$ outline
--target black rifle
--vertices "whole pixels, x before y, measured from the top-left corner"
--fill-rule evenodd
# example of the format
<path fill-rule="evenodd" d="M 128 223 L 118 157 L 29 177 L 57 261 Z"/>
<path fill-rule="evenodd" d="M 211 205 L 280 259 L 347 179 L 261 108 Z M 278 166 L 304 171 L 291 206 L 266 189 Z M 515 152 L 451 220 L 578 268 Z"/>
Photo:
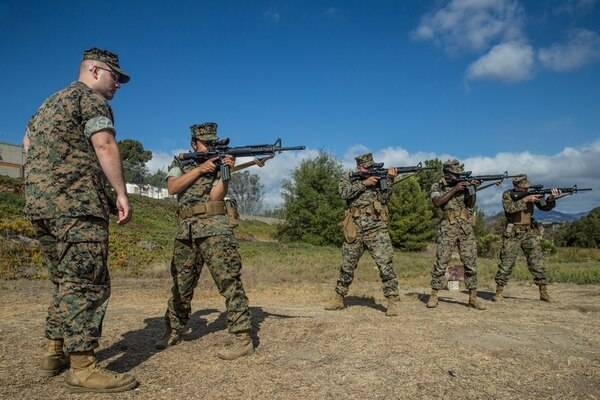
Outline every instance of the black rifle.
<path fill-rule="evenodd" d="M 552 188 L 544 188 L 543 185 L 534 185 L 524 191 L 511 190 L 510 194 L 512 201 L 517 201 L 522 199 L 530 195 L 539 195 L 543 196 L 547 195 L 552 194 Z M 578 188 L 576 184 L 571 187 L 565 188 L 557 188 L 562 193 L 572 195 L 580 191 L 591 191 L 591 188 Z"/>
<path fill-rule="evenodd" d="M 473 186 L 467 186 L 466 190 L 467 190 L 468 195 L 473 195 L 476 191 L 480 191 L 493 186 L 497 186 L 501 185 L 504 180 L 521 176 L 523 175 L 509 175 L 506 170 L 504 174 L 496 175 L 472 175 L 472 171 L 467 171 L 457 174 L 447 175 L 446 180 L 450 186 L 454 186 L 461 182 L 468 182 L 470 183 L 475 181 L 484 182 L 493 182 L 482 186 L 478 186 L 475 190 Z"/>
<path fill-rule="evenodd" d="M 274 144 L 266 144 L 232 147 L 228 146 L 230 140 L 228 139 L 221 139 L 208 145 L 208 151 L 204 152 L 193 152 L 181 153 L 176 157 L 182 161 L 182 166 L 195 163 L 198 164 L 214 158 L 218 158 L 214 163 L 220 166 L 221 177 L 223 181 L 228 181 L 232 178 L 230 168 L 222 163 L 223 158 L 228 155 L 240 157 L 273 156 L 284 151 L 304 150 L 305 146 L 282 147 L 282 142 L 279 137 Z"/>
<path fill-rule="evenodd" d="M 383 190 L 387 190 L 389 186 L 387 180 L 389 178 L 388 173 L 388 168 L 383 167 L 384 163 L 374 163 L 372 167 L 367 170 L 369 171 L 362 172 L 358 171 L 354 172 L 350 175 L 350 181 L 353 182 L 366 179 L 373 176 L 379 178 L 379 189 Z M 391 167 L 396 170 L 397 174 L 416 173 L 425 170 L 430 170 L 437 169 L 434 167 L 424 167 L 420 161 L 417 165 L 404 167 Z"/>

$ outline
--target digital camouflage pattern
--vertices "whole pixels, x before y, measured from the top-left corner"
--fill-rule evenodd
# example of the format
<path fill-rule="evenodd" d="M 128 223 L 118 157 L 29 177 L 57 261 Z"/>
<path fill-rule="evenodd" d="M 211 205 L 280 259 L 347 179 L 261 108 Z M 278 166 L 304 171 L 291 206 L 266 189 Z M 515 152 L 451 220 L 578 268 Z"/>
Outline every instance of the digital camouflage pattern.
<path fill-rule="evenodd" d="M 176 232 L 176 239 L 183 240 L 189 240 L 211 236 L 232 234 L 232 229 L 229 225 L 228 220 L 226 215 L 214 215 L 209 217 L 199 216 L 194 216 L 184 219 L 178 217 Z M 184 191 L 176 196 L 180 210 L 210 201 L 210 192 L 219 179 L 218 168 L 214 173 L 201 175 L 197 180 Z M 184 166 L 176 157 L 170 166 L 167 177 L 177 177 L 182 175 L 197 167 L 199 164 L 191 163 Z"/>
<path fill-rule="evenodd" d="M 360 165 L 369 168 L 373 166 L 374 165 L 374 161 L 372 153 L 366 153 L 355 157 L 355 158 L 357 165 Z"/>
<path fill-rule="evenodd" d="M 390 190 L 382 191 L 374 187 L 367 188 L 361 181 L 351 182 L 349 174 L 342 176 L 339 186 L 340 195 L 347 203 L 348 212 L 353 213 L 353 219 L 358 234 L 356 240 L 351 243 L 345 242 L 342 247 L 342 261 L 335 291 L 342 296 L 346 295 L 351 284 L 360 258 L 366 249 L 370 254 L 378 267 L 383 286 L 384 296 L 389 297 L 399 296 L 398 280 L 393 267 L 393 249 L 388 229 L 388 212 L 387 205 L 390 195 Z"/>
<path fill-rule="evenodd" d="M 246 332 L 251 329 L 251 325 L 247 298 L 241 280 L 241 259 L 239 253 L 237 240 L 231 235 L 212 236 L 188 241 L 175 240 L 174 251 L 171 267 L 171 273 L 173 280 L 172 295 L 168 303 L 168 309 L 165 316 L 167 325 L 180 332 L 184 329 L 190 317 L 193 294 L 205 262 L 220 293 L 225 299 L 229 332 L 234 333 Z"/>
<path fill-rule="evenodd" d="M 476 289 L 478 284 L 476 267 L 477 247 L 473 226 L 474 219 L 473 214 L 473 207 L 476 199 L 472 196 L 466 196 L 464 192 L 460 192 L 445 204 L 441 206 L 442 216 L 438 229 L 436 240 L 436 259 L 431 274 L 431 289 L 441 290 L 444 286 L 445 274 L 454 249 L 457 247 L 462 262 L 464 266 L 464 280 L 466 289 Z M 452 189 L 443 177 L 439 182 L 433 184 L 431 188 L 431 198 L 442 196 Z"/>
<path fill-rule="evenodd" d="M 107 50 L 95 48 L 84 50 L 83 57 L 84 60 L 93 60 L 100 61 L 106 64 L 112 70 L 119 74 L 119 83 L 126 83 L 130 81 L 130 76 L 120 67 L 119 63 L 119 59 L 118 55 Z"/>
<path fill-rule="evenodd" d="M 450 160 L 448 160 L 443 163 L 443 171 L 458 174 L 462 172 L 463 172 L 463 168 L 461 164 L 458 160 L 454 159 Z"/>
<path fill-rule="evenodd" d="M 48 309 L 44 336 L 49 339 L 63 339 L 66 353 L 92 350 L 97 347 L 102 330 L 102 324 L 110 294 L 110 279 L 107 266 L 108 244 L 108 223 L 102 219 L 93 217 L 81 217 L 77 218 L 57 218 L 32 221 L 41 250 L 48 267 L 49 277 L 53 287 L 52 302 Z"/>
<path fill-rule="evenodd" d="M 167 326 L 177 330 L 182 330 L 189 319 L 192 297 L 204 264 L 206 264 L 220 292 L 225 298 L 230 333 L 249 331 L 251 327 L 248 302 L 241 280 L 241 261 L 238 244 L 226 215 L 216 215 L 208 216 L 196 215 L 188 218 L 178 218 L 175 243 L 171 267 L 171 273 L 173 281 L 172 294 L 165 317 Z M 201 175 L 194 183 L 177 196 L 179 210 L 205 203 L 210 200 L 210 192 L 219 178 L 219 174 L 217 170 L 213 173 Z M 178 177 L 198 166 L 194 164 L 182 166 L 176 158 L 168 171 L 168 176 Z"/>
<path fill-rule="evenodd" d="M 28 123 L 26 134 L 30 142 L 26 157 L 25 172 L 25 188 L 26 202 L 24 211 L 31 220 L 67 217 L 92 216 L 108 220 L 109 210 L 109 200 L 104 190 L 105 178 L 89 139 L 91 135 L 101 130 L 109 130 L 114 132 L 112 111 L 105 99 L 81 82 L 74 82 L 66 88 L 49 97 L 41 106 Z"/>
<path fill-rule="evenodd" d="M 218 124 L 211 122 L 207 122 L 209 123 L 197 124 L 193 125 L 190 127 L 192 139 L 195 139 L 203 141 L 212 141 L 217 139 L 217 130 Z"/>
<path fill-rule="evenodd" d="M 500 255 L 500 261 L 495 279 L 497 286 L 505 286 L 508 282 L 517 258 L 520 248 L 526 256 L 528 269 L 534 278 L 534 283 L 538 285 L 547 285 L 547 280 L 543 264 L 543 253 L 541 247 L 542 232 L 539 226 L 532 217 L 534 210 L 534 203 L 527 203 L 521 199 L 517 201 L 513 201 L 508 190 L 503 193 L 502 202 L 507 221 L 503 235 L 503 243 Z M 524 213 L 530 216 L 531 224 L 516 224 L 507 222 L 513 220 L 513 215 L 518 213 Z M 548 211 L 555 207 L 556 202 L 548 199 L 544 205 L 535 202 L 536 207 L 544 211 Z"/>

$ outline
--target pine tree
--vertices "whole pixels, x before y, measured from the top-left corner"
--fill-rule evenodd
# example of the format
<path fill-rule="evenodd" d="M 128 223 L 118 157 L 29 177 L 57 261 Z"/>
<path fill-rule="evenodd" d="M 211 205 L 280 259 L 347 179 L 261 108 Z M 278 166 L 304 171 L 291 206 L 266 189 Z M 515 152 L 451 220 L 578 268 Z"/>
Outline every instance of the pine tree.
<path fill-rule="evenodd" d="M 390 235 L 394 246 L 403 249 L 413 251 L 422 250 L 433 237 L 435 233 L 432 224 L 432 212 L 427 194 L 421 188 L 416 177 L 410 177 L 394 186 L 388 207 L 390 212 Z"/>
<path fill-rule="evenodd" d="M 278 231 L 278 237 L 283 240 L 294 241 L 303 241 L 317 245 L 340 245 L 342 241 L 342 235 L 339 225 L 344 211 L 345 205 L 338 192 L 338 185 L 343 172 L 341 164 L 331 155 L 321 152 L 316 158 L 305 160 L 294 170 L 291 180 L 284 182 L 282 186 L 282 194 L 284 201 L 284 208 L 285 223 L 281 225 Z"/>

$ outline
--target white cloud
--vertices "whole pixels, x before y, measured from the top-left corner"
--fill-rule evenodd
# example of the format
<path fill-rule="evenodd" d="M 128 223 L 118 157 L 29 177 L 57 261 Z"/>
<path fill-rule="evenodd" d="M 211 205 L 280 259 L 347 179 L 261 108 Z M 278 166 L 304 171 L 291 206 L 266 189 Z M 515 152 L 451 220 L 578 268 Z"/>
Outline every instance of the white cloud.
<path fill-rule="evenodd" d="M 484 55 L 469 66 L 467 73 L 467 77 L 472 80 L 490 79 L 508 82 L 516 82 L 526 80 L 532 77 L 534 62 L 534 52 L 531 46 L 525 43 L 517 41 L 511 41 L 494 46 L 488 53 Z"/>
<path fill-rule="evenodd" d="M 415 40 L 431 40 L 443 46 L 447 51 L 452 52 L 459 50 L 465 50 L 482 51 L 488 48 L 493 43 L 504 41 L 519 39 L 523 37 L 522 28 L 524 14 L 522 8 L 518 2 L 513 0 L 453 0 L 446 6 L 436 11 L 423 16 L 418 27 L 410 34 Z"/>
<path fill-rule="evenodd" d="M 573 29 L 568 34 L 566 41 L 562 43 L 557 43 L 547 48 L 540 49 L 538 53 L 538 58 L 543 66 L 552 70 L 561 72 L 575 69 L 584 65 L 595 62 L 600 61 L 600 35 L 596 32 L 584 29 Z"/>
<path fill-rule="evenodd" d="M 173 160 L 175 155 L 181 153 L 188 151 L 187 149 L 177 149 L 172 152 L 156 151 L 152 150 L 152 158 L 146 165 L 151 173 L 153 173 L 160 169 L 167 171 L 169 166 Z"/>

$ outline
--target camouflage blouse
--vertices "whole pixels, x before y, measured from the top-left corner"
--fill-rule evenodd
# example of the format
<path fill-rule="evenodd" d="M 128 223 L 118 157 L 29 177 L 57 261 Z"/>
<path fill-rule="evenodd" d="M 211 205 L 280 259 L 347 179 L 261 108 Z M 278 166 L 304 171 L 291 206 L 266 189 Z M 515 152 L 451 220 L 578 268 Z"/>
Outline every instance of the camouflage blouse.
<path fill-rule="evenodd" d="M 443 214 L 444 219 L 451 213 L 457 213 L 460 219 L 464 220 L 470 223 L 473 221 L 473 207 L 469 207 L 468 204 L 475 204 L 475 198 L 469 198 L 464 191 L 458 193 L 447 202 L 439 207 Z M 436 197 L 441 196 L 452 190 L 452 186 L 448 185 L 445 179 L 441 178 L 439 182 L 432 184 L 430 192 L 430 198 L 432 199 Z"/>
<path fill-rule="evenodd" d="M 69 86 L 46 99 L 28 123 L 26 133 L 30 143 L 26 156 L 25 173 L 25 188 L 26 202 L 24 211 L 31 220 L 66 217 L 93 216 L 107 220 L 109 211 L 108 200 L 105 190 L 106 181 L 90 140 L 91 135 L 102 130 L 108 130 L 115 133 L 111 108 L 102 96 L 81 82 L 73 82 Z"/>
<path fill-rule="evenodd" d="M 391 194 L 390 189 L 383 191 L 378 189 L 378 186 L 372 187 L 366 187 L 362 181 L 358 181 L 352 182 L 350 178 L 351 172 L 342 177 L 339 184 L 339 192 L 341 196 L 346 202 L 347 208 L 356 210 L 354 221 L 358 229 L 363 232 L 387 229 L 388 225 L 389 215 L 387 205 Z"/>

